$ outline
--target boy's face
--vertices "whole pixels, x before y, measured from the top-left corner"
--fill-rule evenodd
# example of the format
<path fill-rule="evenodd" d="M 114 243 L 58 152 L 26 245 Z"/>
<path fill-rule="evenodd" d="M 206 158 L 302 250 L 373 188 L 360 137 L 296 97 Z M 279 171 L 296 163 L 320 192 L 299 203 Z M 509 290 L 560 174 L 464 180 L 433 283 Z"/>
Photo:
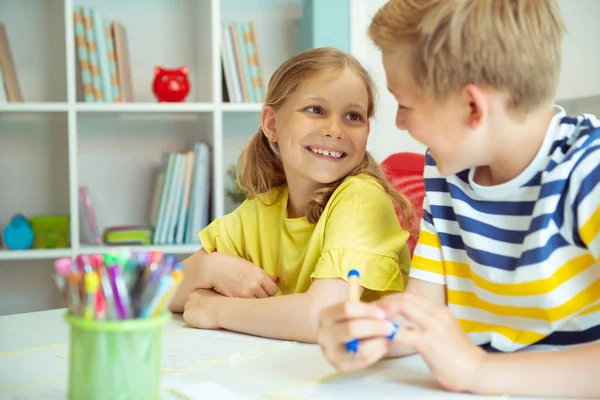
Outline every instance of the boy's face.
<path fill-rule="evenodd" d="M 409 47 L 405 46 L 393 51 L 383 51 L 383 62 L 389 91 L 393 94 L 398 103 L 396 118 L 396 126 L 402 130 L 407 130 L 413 138 L 428 147 L 431 155 L 435 159 L 439 172 L 444 175 L 451 175 L 473 166 L 473 152 L 477 146 L 472 134 L 469 123 L 471 110 L 468 101 L 460 94 L 453 96 L 442 102 L 437 102 L 426 96 L 424 92 L 417 87 L 411 75 Z"/>
<path fill-rule="evenodd" d="M 363 80 L 355 73 L 348 68 L 343 71 L 334 73 L 325 73 L 317 78 L 303 83 L 274 113 L 273 127 L 267 127 L 276 140 L 285 170 L 288 184 L 316 188 L 343 178 L 364 159 L 369 132 L 368 107 L 368 94 Z"/>

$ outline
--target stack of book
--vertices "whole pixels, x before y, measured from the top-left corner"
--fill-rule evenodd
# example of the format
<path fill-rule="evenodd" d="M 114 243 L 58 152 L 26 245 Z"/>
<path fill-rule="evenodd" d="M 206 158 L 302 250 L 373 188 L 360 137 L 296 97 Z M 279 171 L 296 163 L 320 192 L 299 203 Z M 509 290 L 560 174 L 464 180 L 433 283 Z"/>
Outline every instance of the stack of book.
<path fill-rule="evenodd" d="M 78 7 L 74 13 L 76 44 L 85 101 L 89 103 L 98 102 L 110 103 L 115 102 L 134 102 L 133 95 L 126 31 L 118 21 L 105 21 L 98 10 L 87 7 Z"/>
<path fill-rule="evenodd" d="M 23 98 L 17 76 L 13 57 L 9 46 L 8 37 L 5 27 L 1 22 L 0 25 L 0 103 L 15 102 L 22 102 Z"/>
<path fill-rule="evenodd" d="M 223 89 L 223 101 L 239 103 L 244 102 L 264 102 L 264 83 L 262 67 L 259 52 L 255 23 L 251 21 L 244 23 L 233 23 L 222 30 L 222 47 Z"/>
<path fill-rule="evenodd" d="M 198 233 L 209 223 L 209 201 L 211 189 L 210 170 L 210 149 L 205 143 L 195 142 L 192 151 L 172 153 L 167 154 L 165 165 L 162 170 L 157 176 L 151 209 L 151 223 L 154 227 L 153 244 L 200 244 Z"/>

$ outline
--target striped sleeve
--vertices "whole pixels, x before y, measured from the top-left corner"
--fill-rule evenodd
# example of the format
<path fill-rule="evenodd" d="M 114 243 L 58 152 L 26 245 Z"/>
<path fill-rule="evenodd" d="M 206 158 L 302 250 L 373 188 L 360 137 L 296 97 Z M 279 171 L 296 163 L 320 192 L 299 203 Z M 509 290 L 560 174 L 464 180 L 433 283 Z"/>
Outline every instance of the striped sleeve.
<path fill-rule="evenodd" d="M 423 202 L 423 210 L 424 214 L 420 224 L 419 239 L 412 258 L 411 265 L 410 278 L 418 279 L 433 283 L 442 284 L 446 283 L 445 271 L 440 240 L 436 229 L 433 222 L 427 191 Z M 439 174 L 435 162 L 429 154 L 427 153 L 425 171 L 424 173 L 426 192 L 427 190 L 428 182 L 432 180 L 443 179 Z"/>
<path fill-rule="evenodd" d="M 572 204 L 571 209 L 574 215 L 574 220 L 576 229 L 576 233 L 581 241 L 589 250 L 595 259 L 600 263 L 600 131 L 596 134 L 591 135 L 596 137 L 585 150 L 571 176 L 570 183 L 570 188 Z"/>

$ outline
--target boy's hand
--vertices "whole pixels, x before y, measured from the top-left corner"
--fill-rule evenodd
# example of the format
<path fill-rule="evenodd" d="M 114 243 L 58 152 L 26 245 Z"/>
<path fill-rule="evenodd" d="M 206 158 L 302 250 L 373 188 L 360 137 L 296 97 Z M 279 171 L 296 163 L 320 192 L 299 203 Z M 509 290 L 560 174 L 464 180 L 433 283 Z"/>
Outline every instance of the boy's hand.
<path fill-rule="evenodd" d="M 223 253 L 211 253 L 209 262 L 210 264 L 210 275 L 208 279 L 212 287 L 220 293 L 228 297 L 251 298 L 263 298 L 274 296 L 278 290 L 276 283 L 279 277 L 269 275 L 263 270 L 254 264 L 239 257 Z"/>
<path fill-rule="evenodd" d="M 460 326 L 457 320 L 447 306 L 434 303 L 428 298 L 409 293 L 401 293 L 394 295 L 388 296 L 376 302 L 389 316 L 401 315 L 414 325 L 414 329 L 401 326 L 395 338 L 396 342 L 412 347 L 423 357 L 433 375 L 446 390 L 455 391 L 469 391 L 474 389 L 483 364 L 488 356 L 484 350 L 470 342 Z"/>
<path fill-rule="evenodd" d="M 219 323 L 219 311 L 225 297 L 209 289 L 196 289 L 195 291 L 189 294 L 188 299 L 184 306 L 183 318 L 186 323 L 192 327 L 203 329 L 220 329 L 221 327 Z"/>
<path fill-rule="evenodd" d="M 326 308 L 319 314 L 319 327 L 317 333 L 317 341 L 320 345 L 325 356 L 334 367 L 343 372 L 356 370 L 370 366 L 385 356 L 390 350 L 392 343 L 387 337 L 393 332 L 393 324 L 386 320 L 383 310 L 373 305 L 359 302 L 344 302 Z M 350 354 L 346 352 L 346 343 L 356 338 L 359 339 L 358 350 L 357 354 Z"/>

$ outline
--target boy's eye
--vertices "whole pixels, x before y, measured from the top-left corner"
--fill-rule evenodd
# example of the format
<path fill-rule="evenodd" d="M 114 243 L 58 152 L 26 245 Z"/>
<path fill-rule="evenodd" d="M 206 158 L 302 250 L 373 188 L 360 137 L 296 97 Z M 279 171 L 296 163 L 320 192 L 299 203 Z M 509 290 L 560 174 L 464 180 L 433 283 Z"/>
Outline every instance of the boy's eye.
<path fill-rule="evenodd" d="M 321 107 L 316 106 L 312 106 L 304 109 L 310 113 L 318 114 L 322 115 L 324 113 Z"/>
<path fill-rule="evenodd" d="M 363 119 L 361 115 L 358 113 L 352 112 L 347 115 L 347 116 L 349 120 L 359 122 L 357 121 L 361 121 Z"/>

